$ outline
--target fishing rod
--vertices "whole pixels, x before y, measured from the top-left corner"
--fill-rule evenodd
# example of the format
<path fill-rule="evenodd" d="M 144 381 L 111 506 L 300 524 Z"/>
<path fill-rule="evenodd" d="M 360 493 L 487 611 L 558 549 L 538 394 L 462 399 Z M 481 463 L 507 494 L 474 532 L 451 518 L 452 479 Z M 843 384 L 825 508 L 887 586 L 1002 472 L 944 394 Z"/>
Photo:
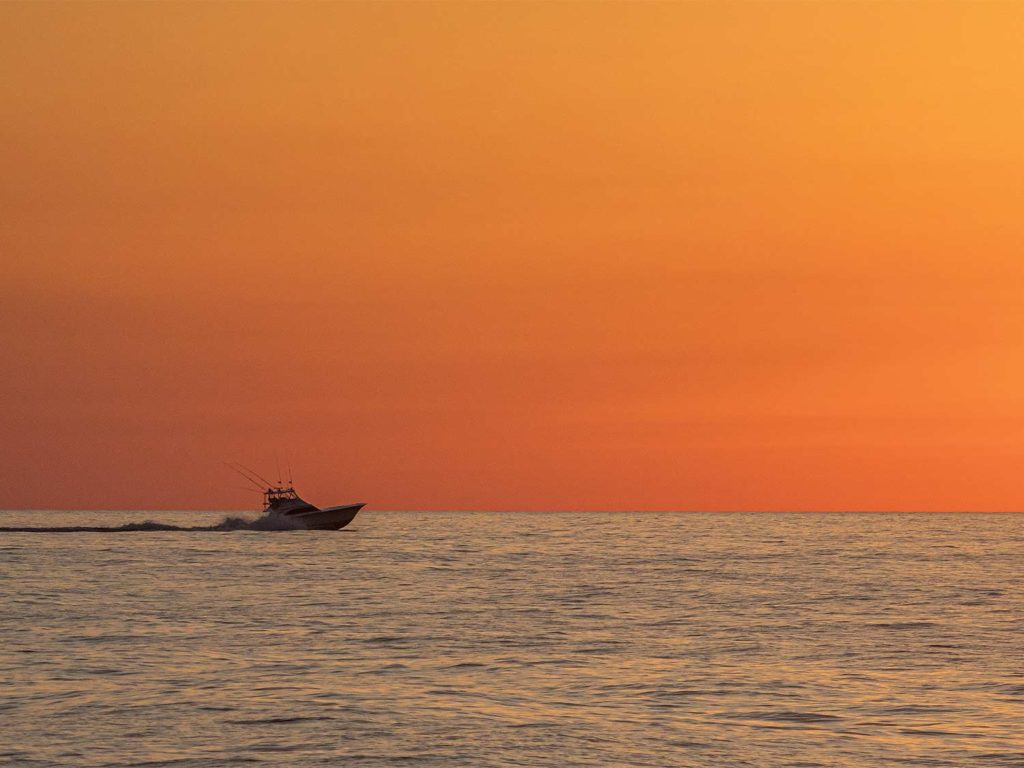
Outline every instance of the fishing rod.
<path fill-rule="evenodd" d="M 227 462 L 222 462 L 228 467 L 245 479 L 262 493 L 267 487 L 271 487 L 272 484 L 268 482 L 263 486 L 258 480 L 264 480 L 256 473 L 248 470 L 240 465 L 236 466 L 235 464 Z"/>
<path fill-rule="evenodd" d="M 245 470 L 250 474 L 262 482 L 268 487 L 273 487 L 273 483 L 255 471 L 241 464 L 236 462 L 235 465 Z"/>

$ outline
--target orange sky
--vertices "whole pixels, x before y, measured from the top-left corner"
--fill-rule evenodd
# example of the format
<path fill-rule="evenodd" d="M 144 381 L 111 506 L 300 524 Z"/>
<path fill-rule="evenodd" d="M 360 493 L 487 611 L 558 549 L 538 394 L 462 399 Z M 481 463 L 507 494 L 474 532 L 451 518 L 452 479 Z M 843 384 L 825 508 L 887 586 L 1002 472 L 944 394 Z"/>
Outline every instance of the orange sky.
<path fill-rule="evenodd" d="M 300 490 L 317 504 L 364 500 L 374 509 L 1024 509 L 1024 3 L 834 3 L 0 3 L 0 313 L 4 507 L 217 508 L 255 505 L 221 462 L 234 459 L 274 474 L 275 454 L 292 464 Z"/>

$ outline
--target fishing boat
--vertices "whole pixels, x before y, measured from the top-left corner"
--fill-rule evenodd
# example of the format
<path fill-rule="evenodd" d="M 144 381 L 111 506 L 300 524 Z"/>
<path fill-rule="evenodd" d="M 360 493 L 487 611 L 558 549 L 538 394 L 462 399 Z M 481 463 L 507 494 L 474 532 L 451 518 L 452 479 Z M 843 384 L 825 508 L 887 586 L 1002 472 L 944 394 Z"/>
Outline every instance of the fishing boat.
<path fill-rule="evenodd" d="M 301 499 L 291 485 L 270 486 L 264 490 L 264 514 L 269 517 L 278 517 L 297 524 L 300 528 L 319 530 L 338 530 L 348 525 L 366 504 L 360 503 L 328 507 L 321 509 Z"/>
<path fill-rule="evenodd" d="M 279 479 L 277 483 L 272 483 L 254 471 L 240 464 L 226 463 L 226 465 L 243 477 L 263 494 L 263 514 L 265 519 L 281 523 L 281 528 L 289 528 L 319 530 L 338 530 L 348 525 L 366 504 L 359 503 L 320 508 L 300 498 L 294 488 L 289 470 L 287 483 Z"/>

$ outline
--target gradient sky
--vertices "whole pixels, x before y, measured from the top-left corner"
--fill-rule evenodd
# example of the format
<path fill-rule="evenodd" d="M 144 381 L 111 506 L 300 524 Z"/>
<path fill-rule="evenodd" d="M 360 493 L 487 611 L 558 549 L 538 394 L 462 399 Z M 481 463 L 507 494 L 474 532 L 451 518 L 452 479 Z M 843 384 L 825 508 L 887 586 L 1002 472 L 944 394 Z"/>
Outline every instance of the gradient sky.
<path fill-rule="evenodd" d="M 1024 509 L 1024 4 L 972 2 L 442 3 L 6 3 L 0 4 L 0 308 L 2 473 L 6 507 L 195 508 L 253 507 L 257 501 L 221 463 L 238 460 L 271 475 L 278 456 L 313 503 L 365 502 L 377 509 Z"/>

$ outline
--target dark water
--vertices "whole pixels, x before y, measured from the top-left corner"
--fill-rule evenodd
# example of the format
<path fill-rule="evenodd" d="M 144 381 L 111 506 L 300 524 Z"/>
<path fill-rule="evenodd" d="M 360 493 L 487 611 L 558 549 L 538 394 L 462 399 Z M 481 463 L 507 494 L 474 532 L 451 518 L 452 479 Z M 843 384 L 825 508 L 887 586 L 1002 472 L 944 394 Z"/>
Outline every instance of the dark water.
<path fill-rule="evenodd" d="M 0 533 L 0 765 L 35 766 L 758 766 L 1024 766 L 1024 515 L 817 515 L 368 513 L 342 532 L 167 531 Z M 150 518 L 177 526 L 214 526 L 222 513 L 0 513 L 0 525 L 117 526 Z"/>

